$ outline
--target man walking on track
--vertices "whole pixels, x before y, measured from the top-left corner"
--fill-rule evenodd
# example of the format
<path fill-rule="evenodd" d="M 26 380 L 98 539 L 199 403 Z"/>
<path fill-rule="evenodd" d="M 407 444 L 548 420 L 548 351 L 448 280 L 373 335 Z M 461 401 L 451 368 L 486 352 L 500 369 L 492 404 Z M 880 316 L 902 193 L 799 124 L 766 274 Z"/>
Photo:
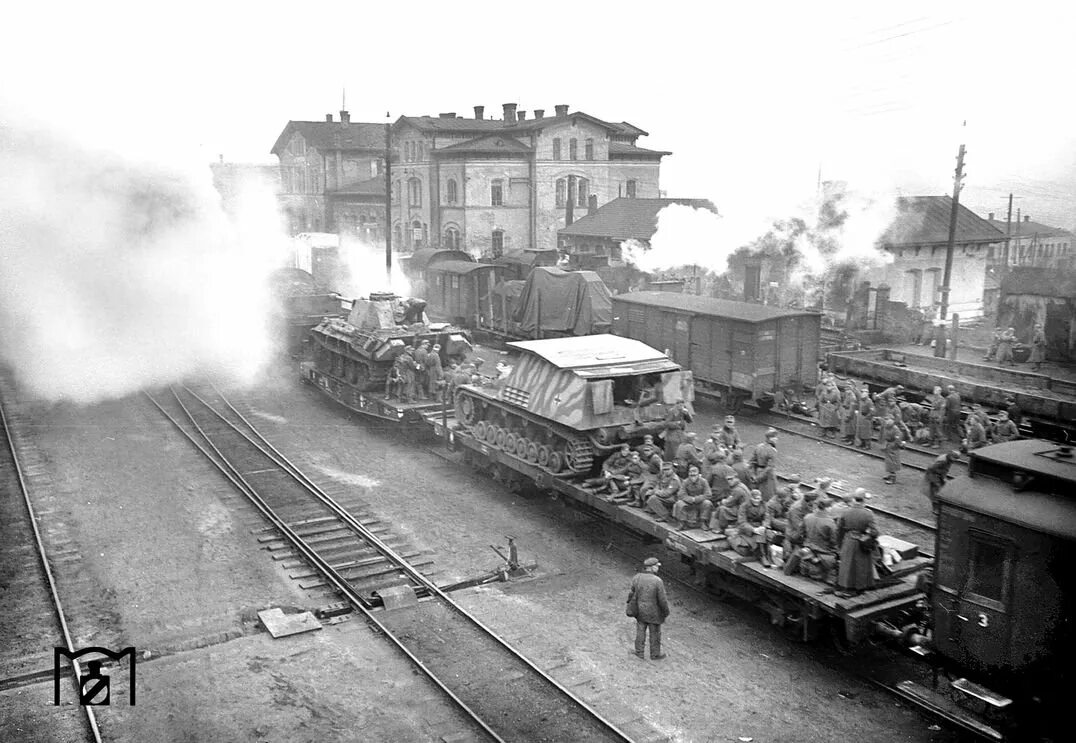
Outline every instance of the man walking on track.
<path fill-rule="evenodd" d="M 655 661 L 666 657 L 661 648 L 661 625 L 669 615 L 668 601 L 663 581 L 657 575 L 660 565 L 659 559 L 651 557 L 644 561 L 643 570 L 634 576 L 627 601 L 626 615 L 636 618 L 637 623 L 634 655 L 643 659 L 647 633 L 650 638 L 650 658 Z"/>

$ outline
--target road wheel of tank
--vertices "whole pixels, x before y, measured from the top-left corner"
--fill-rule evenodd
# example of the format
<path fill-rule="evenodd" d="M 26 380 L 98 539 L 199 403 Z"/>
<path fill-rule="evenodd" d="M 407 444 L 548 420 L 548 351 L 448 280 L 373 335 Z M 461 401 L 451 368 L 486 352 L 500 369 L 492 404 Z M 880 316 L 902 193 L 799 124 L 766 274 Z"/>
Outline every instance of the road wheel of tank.
<path fill-rule="evenodd" d="M 495 444 L 498 449 L 506 449 L 507 437 L 510 435 L 506 429 L 498 427 Z"/>
<path fill-rule="evenodd" d="M 537 461 L 540 466 L 545 467 L 549 465 L 550 454 L 551 452 L 549 447 L 545 445 L 538 446 Z"/>
<path fill-rule="evenodd" d="M 496 444 L 498 433 L 501 429 L 497 426 L 491 424 L 487 426 L 485 434 L 485 440 L 490 446 L 495 446 Z"/>
<path fill-rule="evenodd" d="M 473 430 L 475 438 L 481 440 L 485 440 L 486 433 L 488 429 L 488 424 L 484 421 L 478 421 L 474 426 L 474 430 Z"/>
<path fill-rule="evenodd" d="M 518 439 L 518 435 L 514 433 L 508 433 L 505 438 L 503 449 L 508 452 L 513 453 L 515 452 Z"/>
<path fill-rule="evenodd" d="M 526 460 L 533 463 L 538 463 L 538 457 L 539 445 L 532 440 L 528 445 L 526 453 Z"/>
<path fill-rule="evenodd" d="M 565 467 L 565 458 L 563 453 L 558 451 L 550 451 L 548 458 L 548 467 L 551 472 L 558 473 L 562 471 Z"/>
<path fill-rule="evenodd" d="M 530 441 L 524 437 L 521 437 L 517 440 L 515 453 L 520 458 L 525 459 L 527 451 Z"/>

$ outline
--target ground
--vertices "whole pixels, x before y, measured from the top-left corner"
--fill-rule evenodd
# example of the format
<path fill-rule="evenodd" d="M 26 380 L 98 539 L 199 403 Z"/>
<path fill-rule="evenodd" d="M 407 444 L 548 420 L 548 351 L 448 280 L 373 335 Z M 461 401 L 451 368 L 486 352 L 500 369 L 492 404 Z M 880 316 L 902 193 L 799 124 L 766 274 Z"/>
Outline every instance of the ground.
<path fill-rule="evenodd" d="M 435 440 L 409 438 L 352 416 L 299 381 L 291 366 L 282 362 L 254 389 L 233 395 L 280 448 L 316 477 L 329 478 L 362 496 L 393 528 L 433 554 L 442 584 L 484 573 L 501 562 L 490 545 L 504 549 L 506 535 L 516 536 L 523 561 L 538 563 L 534 577 L 457 594 L 462 603 L 539 665 L 613 717 L 634 710 L 654 737 L 678 741 L 831 741 L 924 741 L 938 738 L 929 720 L 862 681 L 829 647 L 793 644 L 754 607 L 702 594 L 679 581 L 691 578 L 673 556 L 623 535 L 549 497 L 511 495 L 501 485 L 438 457 Z M 98 596 L 70 596 L 79 640 L 157 648 L 161 655 L 139 664 L 138 707 L 113 706 L 100 717 L 105 740 L 437 740 L 460 725 L 452 711 L 359 619 L 314 633 L 272 641 L 252 618 L 252 611 L 274 605 L 314 608 L 325 600 L 306 596 L 260 548 L 250 531 L 258 521 L 213 470 L 208 469 L 145 400 L 133 398 L 83 409 L 19 401 L 34 413 L 31 443 L 46 456 L 48 478 L 35 493 L 64 524 L 64 537 L 78 548 Z M 627 586 L 643 557 L 661 555 L 673 609 L 664 633 L 668 660 L 657 663 L 630 655 L 635 623 L 623 615 Z M 0 694 L 0 739 L 66 739 L 46 734 L 49 713 L 70 715 L 71 707 L 51 708 L 51 683 Z M 881 463 L 827 450 L 824 471 L 880 478 Z M 782 470 L 798 461 L 804 471 L 821 461 L 817 444 L 786 443 L 781 447 Z M 723 412 L 700 403 L 696 428 L 702 436 Z M 745 439 L 762 438 L 744 420 Z M 25 735 L 31 724 L 43 735 Z"/>

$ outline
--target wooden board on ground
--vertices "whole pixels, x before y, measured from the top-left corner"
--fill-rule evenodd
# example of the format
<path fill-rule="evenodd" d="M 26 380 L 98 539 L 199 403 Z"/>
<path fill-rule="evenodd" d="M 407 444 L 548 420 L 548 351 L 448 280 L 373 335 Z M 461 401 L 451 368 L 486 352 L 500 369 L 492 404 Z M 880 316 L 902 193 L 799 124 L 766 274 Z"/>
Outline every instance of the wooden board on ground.
<path fill-rule="evenodd" d="M 281 608 L 273 608 L 257 612 L 262 623 L 274 638 L 322 629 L 321 625 L 311 612 L 305 612 L 285 615 Z"/>

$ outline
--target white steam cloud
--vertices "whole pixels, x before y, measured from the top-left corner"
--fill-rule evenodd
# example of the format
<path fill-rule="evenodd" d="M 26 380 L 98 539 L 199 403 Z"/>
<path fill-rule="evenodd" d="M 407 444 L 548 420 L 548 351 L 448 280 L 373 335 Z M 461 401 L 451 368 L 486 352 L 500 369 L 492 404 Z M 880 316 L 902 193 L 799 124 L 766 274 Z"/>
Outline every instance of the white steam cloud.
<path fill-rule="evenodd" d="M 86 150 L 42 134 L 0 129 L 0 341 L 0 358 L 11 367 L 19 384 L 48 399 L 90 403 L 200 374 L 225 383 L 250 382 L 273 350 L 268 325 L 270 302 L 267 276 L 281 262 L 283 241 L 271 192 L 244 194 L 232 216 L 225 216 L 206 164 L 189 174 Z"/>
<path fill-rule="evenodd" d="M 357 237 L 345 235 L 340 238 L 340 259 L 345 269 L 343 283 L 340 293 L 350 298 L 367 297 L 372 292 L 391 291 L 402 296 L 407 296 L 411 290 L 410 282 L 401 270 L 397 254 L 393 255 L 391 274 L 386 276 L 384 247 L 371 245 Z"/>

